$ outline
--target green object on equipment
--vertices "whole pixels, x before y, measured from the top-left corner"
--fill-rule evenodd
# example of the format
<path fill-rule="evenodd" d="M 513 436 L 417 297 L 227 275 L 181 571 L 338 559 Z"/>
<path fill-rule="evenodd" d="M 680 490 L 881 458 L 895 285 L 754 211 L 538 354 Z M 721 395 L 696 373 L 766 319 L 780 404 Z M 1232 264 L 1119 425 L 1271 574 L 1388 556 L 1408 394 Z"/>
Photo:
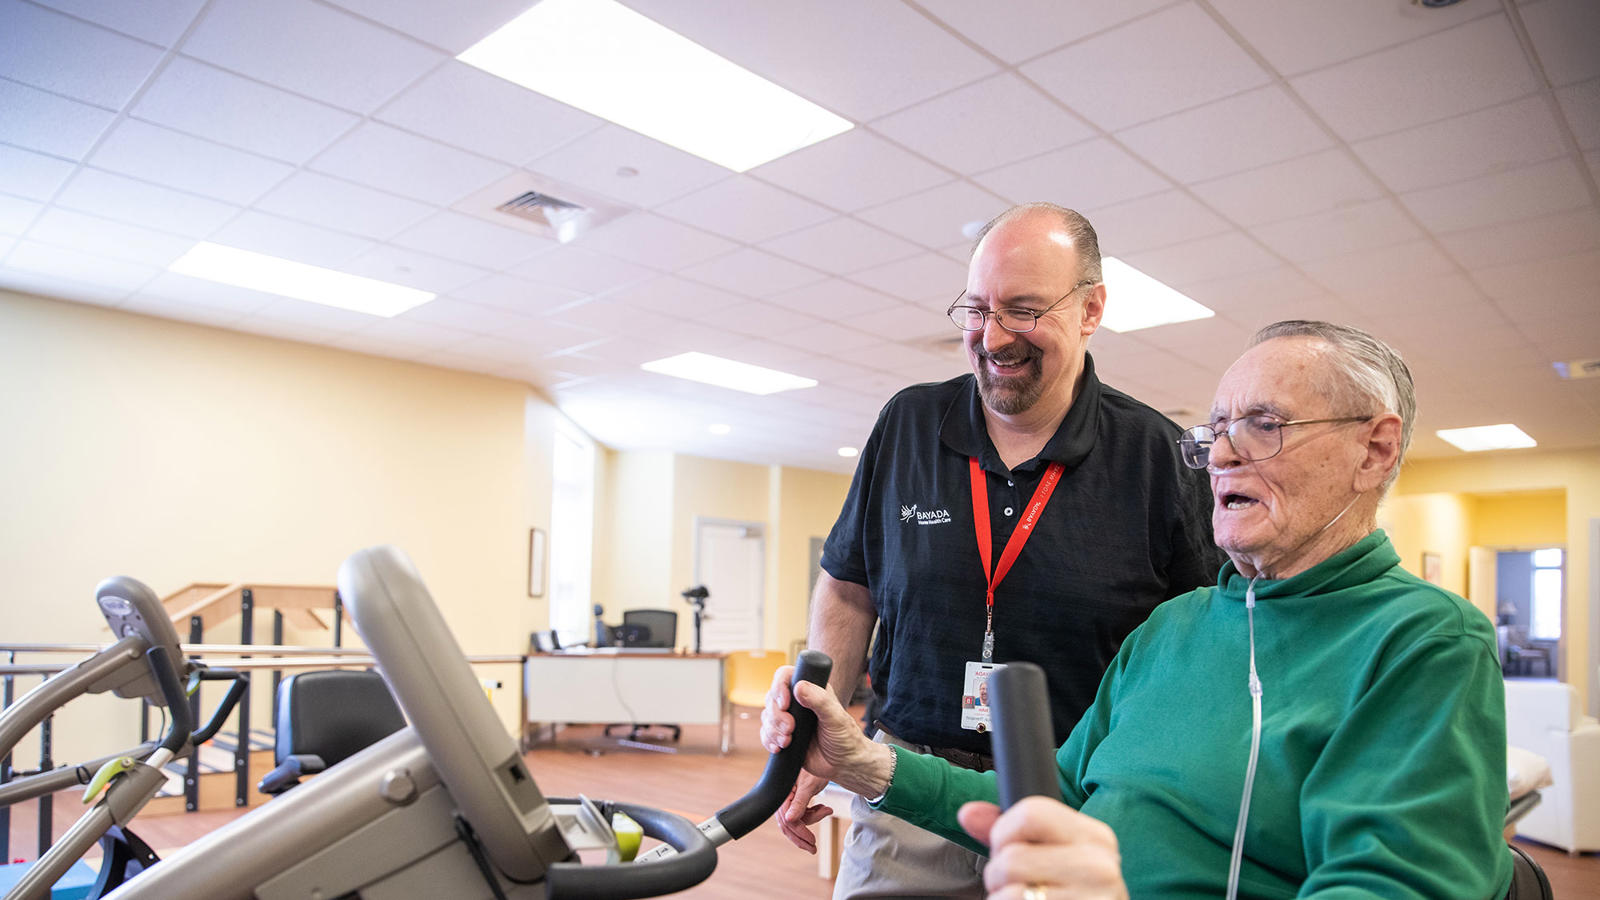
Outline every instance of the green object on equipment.
<path fill-rule="evenodd" d="M 102 765 L 88 784 L 82 802 L 87 805 L 93 802 L 98 794 L 115 778 L 139 764 L 131 757 L 123 756 L 111 760 Z"/>
<path fill-rule="evenodd" d="M 616 838 L 617 846 L 615 862 L 633 862 L 641 846 L 643 835 L 642 827 L 634 820 L 621 812 L 614 812 L 611 824 Z"/>

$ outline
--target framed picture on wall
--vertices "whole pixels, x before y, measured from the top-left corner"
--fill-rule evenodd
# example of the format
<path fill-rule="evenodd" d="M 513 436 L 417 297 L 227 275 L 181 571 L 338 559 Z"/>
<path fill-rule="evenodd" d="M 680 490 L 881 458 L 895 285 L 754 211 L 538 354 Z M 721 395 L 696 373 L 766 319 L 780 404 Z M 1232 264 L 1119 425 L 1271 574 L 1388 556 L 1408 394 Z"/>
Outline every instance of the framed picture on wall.
<path fill-rule="evenodd" d="M 544 593 L 546 549 L 546 534 L 541 528 L 531 528 L 529 543 L 528 593 L 529 597 L 542 597 Z"/>
<path fill-rule="evenodd" d="M 1442 585 L 1442 559 L 1441 554 L 1434 552 L 1423 552 L 1422 557 L 1422 577 L 1427 581 L 1436 585 Z"/>

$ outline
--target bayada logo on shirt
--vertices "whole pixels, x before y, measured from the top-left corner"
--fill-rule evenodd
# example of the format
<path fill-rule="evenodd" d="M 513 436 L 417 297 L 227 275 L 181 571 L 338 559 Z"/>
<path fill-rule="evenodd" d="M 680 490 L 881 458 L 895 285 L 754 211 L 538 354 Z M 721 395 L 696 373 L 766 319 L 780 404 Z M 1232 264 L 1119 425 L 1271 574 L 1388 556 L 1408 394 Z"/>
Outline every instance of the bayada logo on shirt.
<path fill-rule="evenodd" d="M 900 516 L 902 523 L 908 524 L 914 521 L 918 525 L 930 525 L 947 524 L 952 520 L 948 509 L 941 508 L 935 510 L 923 511 L 919 510 L 917 503 L 909 506 L 902 504 L 900 510 Z"/>

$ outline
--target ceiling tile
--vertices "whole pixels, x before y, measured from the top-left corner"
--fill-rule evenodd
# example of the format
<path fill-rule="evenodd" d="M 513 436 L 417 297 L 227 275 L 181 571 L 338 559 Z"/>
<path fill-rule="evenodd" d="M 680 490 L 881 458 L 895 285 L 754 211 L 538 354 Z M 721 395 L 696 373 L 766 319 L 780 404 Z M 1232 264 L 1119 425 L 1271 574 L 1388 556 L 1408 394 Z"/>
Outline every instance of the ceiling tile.
<path fill-rule="evenodd" d="M 542 284 L 511 275 L 495 274 L 450 291 L 452 297 L 525 315 L 547 315 L 583 299 L 585 295 L 578 292 Z"/>
<path fill-rule="evenodd" d="M 790 309 L 804 311 L 816 317 L 835 321 L 848 316 L 858 315 L 888 308 L 900 308 L 904 303 L 888 295 L 838 278 L 830 278 L 773 295 L 770 300 Z"/>
<path fill-rule="evenodd" d="M 555 248 L 556 243 L 519 230 L 497 226 L 471 216 L 447 210 L 439 212 L 393 237 L 390 242 L 397 245 L 489 269 L 505 269 L 536 254 Z"/>
<path fill-rule="evenodd" d="M 656 274 L 649 269 L 569 244 L 538 255 L 526 262 L 512 268 L 510 272 L 537 282 L 588 294 L 604 292 L 647 279 Z"/>
<path fill-rule="evenodd" d="M 1600 213 L 1591 207 L 1517 223 L 1515 229 L 1496 225 L 1441 235 L 1437 239 L 1452 256 L 1468 269 L 1480 268 L 1567 255 L 1600 247 Z"/>
<path fill-rule="evenodd" d="M 1385 199 L 1368 202 L 1252 228 L 1251 232 L 1270 248 L 1292 262 L 1305 262 L 1417 239 L 1422 236 L 1421 231 L 1392 200 Z"/>
<path fill-rule="evenodd" d="M 351 114 L 179 56 L 172 61 L 139 98 L 129 113 L 143 120 L 273 158 L 297 164 L 304 163 L 360 121 Z"/>
<path fill-rule="evenodd" d="M 1585 149 L 1600 148 L 1600 78 L 1588 82 L 1560 89 L 1556 93 L 1565 118 L 1580 146 Z"/>
<path fill-rule="evenodd" d="M 1260 269 L 1269 269 L 1281 265 L 1282 261 L 1251 238 L 1239 231 L 1231 231 L 1172 246 L 1130 254 L 1124 261 L 1168 285 L 1212 279 L 1233 273 Z M 1115 297 L 1109 297 L 1107 302 L 1115 302 Z"/>
<path fill-rule="evenodd" d="M 254 335 L 305 344 L 326 344 L 347 332 L 296 321 L 258 316 L 246 316 L 240 318 L 230 325 L 230 329 Z"/>
<path fill-rule="evenodd" d="M 831 322 L 818 322 L 796 328 L 774 331 L 769 335 L 772 340 L 794 346 L 836 355 L 847 354 L 878 343 L 882 340 L 882 336 L 859 331 Z"/>
<path fill-rule="evenodd" d="M 1430 229 L 1441 233 L 1542 216 L 1587 205 L 1589 201 L 1582 174 L 1568 157 L 1472 180 L 1405 194 L 1400 199 Z"/>
<path fill-rule="evenodd" d="M 36 200 L 49 200 L 75 169 L 74 163 L 10 146 L 0 145 L 0 192 Z"/>
<path fill-rule="evenodd" d="M 839 324 L 866 333 L 879 335 L 885 340 L 915 341 L 949 336 L 949 332 L 955 328 L 944 315 L 907 303 L 897 303 L 866 312 L 840 316 L 837 320 Z"/>
<path fill-rule="evenodd" d="M 189 250 L 195 243 L 191 240 L 62 209 L 52 208 L 39 217 L 27 234 L 29 239 L 124 261 L 164 268 Z"/>
<path fill-rule="evenodd" d="M 432 213 L 435 207 L 388 193 L 313 172 L 301 170 L 296 172 L 255 203 L 258 209 L 285 217 L 379 240 L 385 240 Z"/>
<path fill-rule="evenodd" d="M 1169 181 L 1111 141 L 1103 138 L 1092 140 L 973 176 L 973 180 L 1016 204 L 1046 199 L 1077 209 L 1092 209 L 1155 193 L 1172 187 Z"/>
<path fill-rule="evenodd" d="M 1333 149 L 1194 185 L 1191 189 L 1198 197 L 1229 218 L 1246 227 L 1330 210 L 1383 196 L 1384 190 L 1353 161 L 1347 150 Z"/>
<path fill-rule="evenodd" d="M 269 4 L 251 0 L 214 0 L 183 45 L 183 53 L 279 87 L 356 112 L 368 113 L 447 58 L 443 53 L 333 8 L 306 0 L 279 0 Z"/>
<path fill-rule="evenodd" d="M 633 0 L 629 6 L 692 40 L 830 110 L 858 122 L 867 121 L 990 74 L 998 66 L 908 5 L 899 3 L 860 3 L 853 0 L 817 0 L 799 5 L 778 0 L 711 0 L 687 4 L 674 0 Z"/>
<path fill-rule="evenodd" d="M 130 292 L 125 288 L 89 282 L 32 271 L 0 267 L 0 289 L 32 294 L 46 298 L 106 306 L 119 306 Z M 0 250 L 4 249 L 5 239 L 0 239 Z"/>
<path fill-rule="evenodd" d="M 36 0 L 34 1 L 77 17 L 89 20 L 131 36 L 163 46 L 169 46 L 181 36 L 204 4 L 205 0 L 146 0 L 137 4 L 107 3 L 102 0 Z"/>
<path fill-rule="evenodd" d="M 652 207 L 731 176 L 730 170 L 619 126 L 608 124 L 535 159 L 524 167 L 528 170 L 641 207 Z"/>
<path fill-rule="evenodd" d="M 794 194 L 744 175 L 736 175 L 656 208 L 658 213 L 738 241 L 755 243 L 818 223 L 832 217 L 832 211 Z"/>
<path fill-rule="evenodd" d="M 338 333 L 347 332 L 361 328 L 384 317 L 284 297 L 275 300 L 258 309 L 248 318 L 241 322 L 242 327 L 253 330 L 255 323 L 261 319 L 304 326 L 324 332 L 320 339 L 324 340 Z"/>
<path fill-rule="evenodd" d="M 1276 0 L 1212 0 L 1212 5 L 1238 33 L 1281 74 L 1292 75 L 1318 69 L 1437 32 L 1496 10 L 1493 4 L 1469 3 L 1432 9 L 1409 3 L 1283 3 Z"/>
<path fill-rule="evenodd" d="M 1352 149 L 1385 184 L 1396 192 L 1411 191 L 1484 176 L 1565 155 L 1567 149 L 1549 105 L 1541 95 L 1354 144 Z"/>
<path fill-rule="evenodd" d="M 1071 109 L 1107 131 L 1120 129 L 1266 84 L 1271 77 L 1210 17 L 1191 3 L 1183 3 L 1100 34 L 1021 66 L 1022 73 L 1067 103 Z"/>
<path fill-rule="evenodd" d="M 732 250 L 737 245 L 722 238 L 650 213 L 637 212 L 605 224 L 582 236 L 582 242 L 587 249 L 658 269 L 675 270 L 704 261 Z"/>
<path fill-rule="evenodd" d="M 166 188 L 92 168 L 81 167 L 56 198 L 54 205 L 192 238 L 205 238 L 241 211 L 239 207 L 208 198 Z"/>
<path fill-rule="evenodd" d="M 328 0 L 357 14 L 384 24 L 443 50 L 450 55 L 457 55 L 510 21 L 530 6 L 529 0 L 480 0 L 464 5 L 441 5 L 433 0 Z"/>
<path fill-rule="evenodd" d="M 961 34 L 1007 62 L 1014 64 L 1049 50 L 1115 26 L 1167 4 L 1171 0 L 1126 0 L 1116 3 L 1106 3 L 1095 0 L 1015 0 L 999 6 L 987 6 L 962 0 L 925 0 L 920 5 L 937 16 Z"/>
<path fill-rule="evenodd" d="M 1521 306 L 1531 304 L 1541 296 L 1557 304 L 1565 304 L 1578 297 L 1592 307 L 1594 285 L 1600 284 L 1600 250 L 1561 257 L 1475 270 L 1471 272 L 1473 279 L 1494 299 L 1507 301 Z"/>
<path fill-rule="evenodd" d="M 97 167 L 236 204 L 249 204 L 294 170 L 288 165 L 131 119 L 124 119 L 108 134 L 88 161 Z"/>
<path fill-rule="evenodd" d="M 964 287 L 967 271 L 966 267 L 940 254 L 925 253 L 854 273 L 850 276 L 852 280 L 907 301 L 921 305 L 932 301 L 935 305 L 952 303 Z"/>
<path fill-rule="evenodd" d="M 357 329 L 355 333 L 365 336 L 371 339 L 401 346 L 443 349 L 459 345 L 472 337 L 472 332 L 432 323 L 421 323 L 397 317 L 377 319 Z"/>
<path fill-rule="evenodd" d="M 485 270 L 422 253 L 390 245 L 380 245 L 355 258 L 340 268 L 351 273 L 442 294 L 482 278 L 488 274 Z"/>
<path fill-rule="evenodd" d="M 1537 85 L 1506 18 L 1491 15 L 1387 50 L 1291 79 L 1291 85 L 1308 103 L 1315 112 L 1347 141 L 1371 137 L 1503 103 L 1536 90 Z"/>
<path fill-rule="evenodd" d="M 1347 292 L 1343 296 L 1352 308 L 1374 316 L 1391 315 L 1403 312 L 1426 311 L 1442 316 L 1453 315 L 1463 302 L 1477 303 L 1486 299 L 1482 291 L 1466 276 L 1457 271 L 1427 276 L 1403 277 L 1378 283 L 1361 291 Z"/>
<path fill-rule="evenodd" d="M 1019 160 L 1095 136 L 1091 127 L 1011 72 L 1006 72 L 935 98 L 871 123 L 873 130 L 926 157 L 959 172 L 974 172 Z"/>
<path fill-rule="evenodd" d="M 6 110 L 6 115 L 0 117 L 0 142 L 61 157 L 79 160 L 87 153 L 97 139 L 115 119 L 114 113 L 8 81 L 0 78 L 0 109 Z"/>
<path fill-rule="evenodd" d="M 663 275 L 618 290 L 608 295 L 608 299 L 612 299 L 634 308 L 658 313 L 682 321 L 690 317 L 698 317 L 703 310 L 744 303 L 746 298 L 696 282 L 670 275 Z"/>
<path fill-rule="evenodd" d="M 744 248 L 681 271 L 684 276 L 748 297 L 767 297 L 820 280 L 825 277 L 822 272 L 752 248 Z"/>
<path fill-rule="evenodd" d="M 952 180 L 947 172 L 919 157 L 897 147 L 865 129 L 855 129 L 750 170 L 749 174 L 837 209 L 850 212 L 885 202 Z"/>
<path fill-rule="evenodd" d="M 1595 51 L 1600 45 L 1600 6 L 1590 0 L 1544 0 L 1522 6 L 1520 13 L 1545 74 L 1555 86 L 1560 87 L 1600 76 L 1600 54 Z"/>
<path fill-rule="evenodd" d="M 1181 183 L 1189 183 L 1208 179 L 1307 154 L 1331 146 L 1332 138 L 1279 87 L 1274 85 L 1236 95 L 1120 132 L 1116 136 L 1132 150 Z"/>
<path fill-rule="evenodd" d="M 452 60 L 411 86 L 376 113 L 378 119 L 451 145 L 518 166 L 602 126 L 603 120 L 471 66 Z"/>
<path fill-rule="evenodd" d="M 441 297 L 405 312 L 394 318 L 403 321 L 437 324 L 481 335 L 516 341 L 527 346 L 523 353 L 544 352 L 593 339 L 599 336 L 592 330 L 565 324 L 545 316 L 522 316 L 502 310 Z M 451 349 L 462 349 L 464 345 L 456 345 Z"/>
<path fill-rule="evenodd" d="M 1224 315 L 1248 324 L 1252 311 L 1266 307 L 1301 310 L 1303 304 L 1331 296 L 1326 290 L 1295 269 L 1285 266 L 1272 269 L 1236 273 L 1205 281 L 1175 284 L 1196 300 Z M 1258 323 L 1263 326 L 1273 320 Z"/>
<path fill-rule="evenodd" d="M 1097 233 L 1102 254 L 1120 257 L 1144 250 L 1168 246 L 1229 230 L 1229 225 L 1197 201 L 1178 190 L 1161 193 L 1085 212 Z"/>
<path fill-rule="evenodd" d="M 111 259 L 97 254 L 87 253 L 28 240 L 20 240 L 6 258 L 5 264 L 9 268 L 129 292 L 136 290 L 161 272 L 160 268 L 152 265 Z"/>
<path fill-rule="evenodd" d="M 762 301 L 750 301 L 745 303 L 716 309 L 699 318 L 706 320 L 717 327 L 739 333 L 763 338 L 816 324 L 818 320 L 811 316 Z M 752 359 L 755 355 L 747 353 L 744 359 Z"/>
<path fill-rule="evenodd" d="M 513 170 L 502 164 L 368 120 L 312 161 L 311 168 L 376 188 L 438 205 L 447 205 L 509 174 Z"/>
<path fill-rule="evenodd" d="M 762 245 L 765 249 L 832 274 L 846 274 L 917 254 L 920 248 L 864 223 L 850 218 L 836 218 L 825 223 L 768 241 Z"/>
<path fill-rule="evenodd" d="M 1457 265 L 1429 239 L 1373 248 L 1305 263 L 1301 267 L 1311 277 L 1329 289 L 1354 302 L 1357 296 L 1368 298 L 1367 307 L 1371 306 L 1370 297 L 1376 293 L 1386 296 L 1411 284 L 1448 275 L 1460 275 Z"/>
<path fill-rule="evenodd" d="M 549 315 L 551 319 L 567 325 L 590 329 L 598 334 L 650 337 L 677 325 L 677 318 L 639 310 L 612 299 L 601 299 L 591 299 L 564 307 L 558 312 Z"/>
<path fill-rule="evenodd" d="M 25 232 L 44 208 L 44 204 L 30 200 L 0 194 L 0 233 L 20 235 Z"/>
<path fill-rule="evenodd" d="M 214 308 L 139 292 L 130 295 L 118 305 L 119 309 L 131 313 L 187 322 L 212 327 L 230 328 L 243 317 L 239 312 Z"/>
<path fill-rule="evenodd" d="M 856 216 L 896 235 L 932 248 L 941 248 L 963 238 L 965 228 L 973 223 L 986 223 L 1007 209 L 1012 204 L 966 181 L 957 181 L 861 211 Z"/>
<path fill-rule="evenodd" d="M 161 50 L 122 35 L 18 0 L 0 0 L 0 76 L 103 108 L 118 109 L 137 91 L 162 57 Z"/>
<path fill-rule="evenodd" d="M 161 272 L 138 292 L 140 296 L 178 301 L 224 312 L 236 317 L 246 315 L 276 300 L 277 296 L 230 285 L 226 285 L 169 272 Z"/>
<path fill-rule="evenodd" d="M 340 268 L 374 247 L 372 241 L 307 224 L 296 222 L 250 209 L 212 234 L 211 240 L 224 245 L 326 268 Z"/>

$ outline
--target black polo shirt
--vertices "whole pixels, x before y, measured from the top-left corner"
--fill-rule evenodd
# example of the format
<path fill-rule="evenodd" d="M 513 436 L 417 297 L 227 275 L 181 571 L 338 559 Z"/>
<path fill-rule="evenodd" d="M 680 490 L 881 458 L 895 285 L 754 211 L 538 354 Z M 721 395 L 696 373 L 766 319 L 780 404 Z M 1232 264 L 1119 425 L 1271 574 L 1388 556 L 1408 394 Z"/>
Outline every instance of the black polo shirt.
<path fill-rule="evenodd" d="M 990 736 L 959 727 L 965 663 L 981 659 L 986 587 L 973 522 L 969 457 L 976 455 L 987 478 L 993 561 L 997 561 L 1050 461 L 1060 461 L 1066 469 L 1035 530 L 994 596 L 994 662 L 1033 661 L 1046 670 L 1057 741 L 1062 742 L 1093 699 L 1102 676 L 1125 636 L 1161 601 L 1214 581 L 1223 557 L 1212 543 L 1209 486 L 1204 472 L 1186 469 L 1177 453 L 1178 427 L 1152 408 L 1099 382 L 1087 357 L 1082 389 L 1060 427 L 1038 456 L 1008 471 L 987 434 L 974 376 L 969 374 L 946 382 L 913 386 L 896 394 L 884 408 L 861 455 L 844 507 L 824 546 L 821 565 L 832 577 L 868 586 L 880 621 L 869 670 L 882 704 L 879 719 L 890 732 L 910 742 L 989 753 Z"/>

